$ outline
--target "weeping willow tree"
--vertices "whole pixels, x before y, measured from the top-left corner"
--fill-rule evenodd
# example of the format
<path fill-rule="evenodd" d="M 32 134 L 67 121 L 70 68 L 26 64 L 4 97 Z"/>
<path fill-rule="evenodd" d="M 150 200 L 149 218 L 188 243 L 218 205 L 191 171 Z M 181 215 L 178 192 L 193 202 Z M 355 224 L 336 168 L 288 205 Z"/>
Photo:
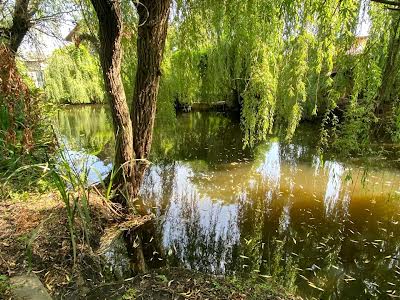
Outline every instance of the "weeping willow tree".
<path fill-rule="evenodd" d="M 374 135 L 385 136 L 397 142 L 400 138 L 400 111 L 398 103 L 398 91 L 400 36 L 399 26 L 400 22 L 397 2 L 390 1 L 395 9 L 389 9 L 381 3 L 351 0 L 317 1 L 282 1 L 264 0 L 238 1 L 179 0 L 175 4 L 174 18 L 170 35 L 168 67 L 162 90 L 167 98 L 189 103 L 200 101 L 208 102 L 226 100 L 229 104 L 240 108 L 246 145 L 251 145 L 267 136 L 275 127 L 290 141 L 301 119 L 321 119 L 321 141 L 324 146 L 332 145 L 341 151 L 360 152 L 368 148 Z M 371 28 L 366 47 L 359 45 L 360 19 L 368 12 L 370 17 Z"/>
<path fill-rule="evenodd" d="M 360 153 L 370 149 L 371 142 L 377 137 L 395 142 L 399 141 L 400 124 L 399 91 L 398 87 L 399 79 L 400 16 L 399 12 L 388 9 L 380 3 L 370 2 L 369 13 L 371 20 L 371 27 L 367 43 L 362 52 L 356 55 L 349 56 L 342 63 L 347 66 L 339 70 L 332 92 L 328 95 L 332 105 L 326 114 L 323 123 L 322 137 L 325 143 L 333 140 L 332 146 L 345 154 Z M 342 111 L 338 114 L 333 111 L 336 105 L 344 104 Z M 329 124 L 327 129 L 325 124 Z"/>
<path fill-rule="evenodd" d="M 246 144 L 252 145 L 258 140 L 264 139 L 272 131 L 276 120 L 287 139 L 291 138 L 301 119 L 308 118 L 321 114 L 335 106 L 332 74 L 336 62 L 341 61 L 353 43 L 359 10 L 359 1 L 352 0 L 348 1 L 281 1 L 263 0 L 241 1 L 237 0 L 227 1 L 182 1 L 177 1 L 173 25 L 175 38 L 170 47 L 172 72 L 169 86 L 170 96 L 184 102 L 228 100 L 230 105 L 240 107 Z"/>
<path fill-rule="evenodd" d="M 96 56 L 91 53 L 87 47 L 82 44 L 77 48 L 75 45 L 67 46 L 54 52 L 45 71 L 46 85 L 45 90 L 49 99 L 58 103 L 102 103 L 104 100 L 104 89 L 98 60 Z"/>
<path fill-rule="evenodd" d="M 306 119 L 321 121 L 321 144 L 325 147 L 330 146 L 355 152 L 361 151 L 370 145 L 372 136 L 379 134 L 396 141 L 400 140 L 400 113 L 397 88 L 400 40 L 399 23 L 399 12 L 390 10 L 380 3 L 354 0 L 310 1 L 299 0 L 291 1 L 257 0 L 243 1 L 177 0 L 172 5 L 173 13 L 171 18 L 162 68 L 159 100 L 157 106 L 158 116 L 171 115 L 174 101 L 186 103 L 226 101 L 229 107 L 240 109 L 242 127 L 245 133 L 245 144 L 252 146 L 277 129 L 288 141 L 292 137 L 300 121 Z M 122 39 L 123 56 L 122 61 L 122 79 L 128 100 L 132 99 L 133 92 L 132 83 L 137 69 L 135 44 L 137 16 L 129 4 L 122 7 L 125 28 Z M 360 18 L 367 10 L 370 16 L 371 28 L 367 44 L 364 48 L 357 46 Z M 97 24 L 92 24 L 92 32 L 97 32 Z"/>

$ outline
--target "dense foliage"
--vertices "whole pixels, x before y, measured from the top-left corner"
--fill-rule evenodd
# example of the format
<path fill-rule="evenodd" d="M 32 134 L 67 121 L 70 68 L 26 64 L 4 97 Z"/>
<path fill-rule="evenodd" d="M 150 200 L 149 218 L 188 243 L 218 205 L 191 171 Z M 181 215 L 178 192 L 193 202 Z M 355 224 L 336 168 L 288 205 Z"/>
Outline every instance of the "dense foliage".
<path fill-rule="evenodd" d="M 42 174 L 29 166 L 45 163 L 52 148 L 52 137 L 48 117 L 48 105 L 45 104 L 45 98 L 40 91 L 34 87 L 33 83 L 27 80 L 27 75 L 23 73 L 23 66 L 17 68 L 17 63 L 7 48 L 0 44 L 0 64 L 2 67 L 0 70 L 0 198 L 11 193 L 14 193 L 22 189 L 25 190 L 33 188 L 38 189 L 42 188 L 40 181 Z M 21 178 L 25 181 L 22 185 Z"/>
<path fill-rule="evenodd" d="M 369 148 L 371 138 L 377 135 L 396 142 L 400 136 L 400 112 L 397 87 L 400 42 L 399 13 L 386 9 L 382 4 L 366 1 L 282 1 L 263 0 L 245 1 L 231 1 L 181 0 L 175 2 L 163 64 L 163 75 L 160 90 L 158 110 L 162 115 L 171 113 L 175 101 L 182 103 L 227 101 L 228 107 L 240 109 L 246 144 L 251 145 L 264 138 L 274 130 L 279 130 L 288 140 L 292 137 L 300 121 L 306 119 L 321 122 L 321 146 L 332 147 L 350 153 L 358 153 Z M 85 48 L 73 51 L 72 46 L 58 52 L 53 58 L 60 55 L 60 60 L 53 63 L 60 68 L 49 68 L 48 92 L 51 98 L 63 101 L 84 103 L 98 101 L 100 93 L 100 69 L 91 68 L 90 72 L 83 74 L 88 65 L 97 65 L 93 55 L 88 59 L 76 59 L 84 56 Z M 123 8 L 126 34 L 123 41 L 124 54 L 122 74 L 128 101 L 131 101 L 136 65 L 135 24 L 136 18 L 131 6 L 127 5 Z M 370 18 L 371 27 L 366 45 L 360 35 L 361 21 L 366 17 Z M 86 19 L 92 32 L 96 29 L 90 10 Z M 81 81 L 79 85 L 67 83 L 72 78 Z M 88 81 L 79 79 L 91 77 L 91 86 L 85 86 Z M 81 56 L 72 53 L 82 51 Z M 78 69 L 72 69 L 74 62 Z M 61 57 L 60 53 L 69 53 Z"/>
<path fill-rule="evenodd" d="M 163 81 L 168 83 L 169 97 L 183 102 L 228 100 L 230 104 L 241 108 L 242 123 L 245 134 L 245 142 L 251 145 L 263 138 L 275 128 L 280 130 L 288 140 L 293 136 L 297 126 L 302 119 L 322 120 L 321 141 L 324 147 L 330 145 L 342 151 L 356 153 L 368 148 L 375 134 L 398 141 L 399 112 L 397 82 L 398 78 L 399 26 L 399 15 L 397 11 L 389 10 L 381 4 L 367 1 L 282 1 L 259 0 L 255 1 L 178 1 L 173 24 L 174 30 L 170 32 L 170 69 Z M 362 20 L 370 15 L 371 28 L 366 46 L 361 42 L 365 38 L 360 36 Z"/>
<path fill-rule="evenodd" d="M 370 11 L 372 25 L 368 41 L 363 52 L 356 56 L 343 62 L 344 67 L 340 70 L 333 92 L 329 96 L 333 104 L 344 104 L 343 113 L 340 123 L 330 128 L 330 133 L 338 136 L 334 144 L 339 149 L 343 151 L 355 151 L 359 152 L 369 148 L 373 136 L 385 137 L 395 142 L 399 142 L 399 91 L 397 87 L 399 78 L 399 55 L 400 15 L 377 5 L 372 5 Z M 329 131 L 322 130 L 324 135 Z"/>
<path fill-rule="evenodd" d="M 82 44 L 77 47 L 71 45 L 55 51 L 49 61 L 46 71 L 46 93 L 50 100 L 60 103 L 102 103 L 104 100 L 104 95 L 103 80 L 101 74 L 99 63 L 97 59 L 97 54 L 91 52 L 85 45 Z"/>
<path fill-rule="evenodd" d="M 297 1 L 237 1 L 221 2 L 199 1 L 182 1 L 178 3 L 175 24 L 178 32 L 172 60 L 176 86 L 172 91 L 181 98 L 190 100 L 201 98 L 208 101 L 229 99 L 233 105 L 240 105 L 242 112 L 242 122 L 246 135 L 246 142 L 252 144 L 259 139 L 263 139 L 273 128 L 275 119 L 277 118 L 279 127 L 283 129 L 287 138 L 291 138 L 300 120 L 314 116 L 328 106 L 329 97 L 321 96 L 328 94 L 332 85 L 331 74 L 334 68 L 334 63 L 344 56 L 353 42 L 359 9 L 358 1 L 315 1 L 311 2 Z"/>

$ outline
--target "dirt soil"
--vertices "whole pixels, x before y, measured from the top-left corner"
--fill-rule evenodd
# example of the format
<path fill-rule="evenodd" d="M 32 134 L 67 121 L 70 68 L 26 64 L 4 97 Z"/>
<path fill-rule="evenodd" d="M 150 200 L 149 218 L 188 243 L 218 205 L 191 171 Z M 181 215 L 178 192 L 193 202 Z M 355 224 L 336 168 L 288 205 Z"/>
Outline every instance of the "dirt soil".
<path fill-rule="evenodd" d="M 10 277 L 30 271 L 36 274 L 51 294 L 57 298 L 64 290 L 72 285 L 80 276 L 81 270 L 93 269 L 91 273 L 96 275 L 88 279 L 97 280 L 102 277 L 102 267 L 101 263 L 92 250 L 98 246 L 100 237 L 105 227 L 112 222 L 112 216 L 99 198 L 94 195 L 90 197 L 91 209 L 91 234 L 90 247 L 83 242 L 82 234 L 78 229 L 76 233 L 78 253 L 77 262 L 74 266 L 69 232 L 67 228 L 67 220 L 64 206 L 56 193 L 50 193 L 45 195 L 31 195 L 29 200 L 23 201 L 0 201 L 0 274 Z"/>

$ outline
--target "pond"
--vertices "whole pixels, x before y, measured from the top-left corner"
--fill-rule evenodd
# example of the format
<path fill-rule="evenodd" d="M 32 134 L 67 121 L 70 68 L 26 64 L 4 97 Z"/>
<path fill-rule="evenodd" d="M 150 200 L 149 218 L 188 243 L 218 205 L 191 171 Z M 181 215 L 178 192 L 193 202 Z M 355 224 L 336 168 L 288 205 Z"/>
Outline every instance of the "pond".
<path fill-rule="evenodd" d="M 243 136 L 236 118 L 214 113 L 191 113 L 179 115 L 172 120 L 157 120 L 151 156 L 152 163 L 146 175 L 140 196 L 154 207 L 154 213 L 159 217 L 158 229 L 169 263 L 213 274 L 255 273 L 268 280 L 269 276 L 275 277 L 288 289 L 296 288 L 298 294 L 306 298 L 335 299 L 391 298 L 400 296 L 400 168 L 397 149 L 390 149 L 382 155 L 356 160 L 340 161 L 317 155 L 318 128 L 303 124 L 292 142 L 287 144 L 274 137 L 251 149 L 243 149 Z M 78 106 L 61 110 L 58 115 L 58 128 L 64 142 L 73 153 L 88 154 L 101 171 L 110 169 L 113 147 L 113 138 L 110 118 L 104 106 Z"/>

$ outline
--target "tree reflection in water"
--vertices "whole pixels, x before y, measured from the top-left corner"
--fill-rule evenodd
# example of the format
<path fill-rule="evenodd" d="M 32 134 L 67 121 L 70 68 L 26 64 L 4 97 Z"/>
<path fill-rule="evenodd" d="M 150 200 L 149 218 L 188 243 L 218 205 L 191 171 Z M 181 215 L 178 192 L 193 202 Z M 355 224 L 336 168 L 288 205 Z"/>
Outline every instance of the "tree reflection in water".
<path fill-rule="evenodd" d="M 273 276 L 288 288 L 297 288 L 301 296 L 321 298 L 352 298 L 380 296 L 390 293 L 400 294 L 397 290 L 400 285 L 400 207 L 399 192 L 400 174 L 390 161 L 382 167 L 376 159 L 367 174 L 364 167 L 365 161 L 355 163 L 333 160 L 322 161 L 315 151 L 315 128 L 301 128 L 292 144 L 285 144 L 275 137 L 252 149 L 243 149 L 240 127 L 235 119 L 219 114 L 186 114 L 164 123 L 158 122 L 156 126 L 151 159 L 153 163 L 147 173 L 140 196 L 153 205 L 155 214 L 159 217 L 158 231 L 169 263 L 216 274 L 227 273 L 258 273 Z M 60 129 L 68 139 L 86 141 L 81 148 L 88 150 L 99 149 L 99 157 L 112 157 L 102 143 L 111 143 L 105 131 L 95 142 L 91 135 L 102 131 L 102 123 L 99 128 L 82 126 L 70 116 L 61 121 Z M 98 118 L 91 117 L 91 126 L 96 126 Z"/>

